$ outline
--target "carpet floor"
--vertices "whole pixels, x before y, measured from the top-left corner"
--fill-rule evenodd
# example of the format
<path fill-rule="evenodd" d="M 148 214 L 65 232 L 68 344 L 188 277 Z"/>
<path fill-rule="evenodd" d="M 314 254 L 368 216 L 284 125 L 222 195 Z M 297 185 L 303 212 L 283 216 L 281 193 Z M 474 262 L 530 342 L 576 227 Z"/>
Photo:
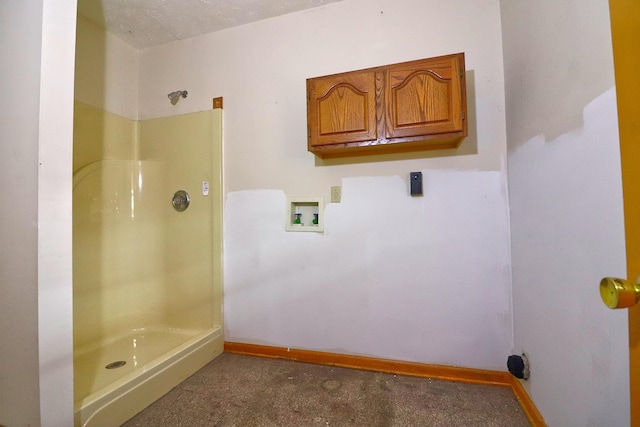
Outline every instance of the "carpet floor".
<path fill-rule="evenodd" d="M 224 353 L 126 423 L 126 427 L 145 426 L 243 426 L 448 426 L 476 426 L 517 427 L 530 425 L 513 392 L 507 387 L 480 385 L 404 376 Z"/>

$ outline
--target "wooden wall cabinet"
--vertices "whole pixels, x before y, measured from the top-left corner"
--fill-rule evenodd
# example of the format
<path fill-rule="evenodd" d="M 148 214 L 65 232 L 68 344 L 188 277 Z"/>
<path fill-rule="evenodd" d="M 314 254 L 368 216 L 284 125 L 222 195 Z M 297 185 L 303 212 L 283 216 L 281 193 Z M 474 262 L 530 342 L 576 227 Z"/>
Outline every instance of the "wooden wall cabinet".
<path fill-rule="evenodd" d="M 341 157 L 353 155 L 414 151 L 430 149 L 456 148 L 467 134 L 467 114 L 464 53 L 456 54 L 307 79 L 307 90 L 308 150 L 322 158 Z"/>

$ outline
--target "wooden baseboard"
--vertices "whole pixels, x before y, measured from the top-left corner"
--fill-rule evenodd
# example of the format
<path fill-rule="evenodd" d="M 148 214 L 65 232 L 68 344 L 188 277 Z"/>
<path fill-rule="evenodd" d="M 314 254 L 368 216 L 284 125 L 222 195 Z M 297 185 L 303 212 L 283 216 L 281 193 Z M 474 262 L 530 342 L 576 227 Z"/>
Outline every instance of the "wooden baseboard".
<path fill-rule="evenodd" d="M 288 360 L 325 365 L 419 377 L 439 379 L 469 383 L 511 387 L 519 401 L 526 415 L 534 427 L 547 427 L 541 415 L 518 380 L 507 372 L 424 364 L 419 363 L 332 353 L 232 342 L 225 342 L 224 351 L 229 353 Z"/>
<path fill-rule="evenodd" d="M 521 383 L 517 378 L 510 376 L 511 383 L 511 387 L 528 419 L 534 427 L 547 427 L 547 426 L 542 415 L 538 410 L 525 389 Z"/>
<path fill-rule="evenodd" d="M 511 387 L 510 373 L 505 372 L 444 366 L 358 356 L 305 350 L 229 342 L 225 342 L 225 352 L 248 355 L 297 361 L 325 365 L 404 375 L 480 384 L 484 384 Z"/>

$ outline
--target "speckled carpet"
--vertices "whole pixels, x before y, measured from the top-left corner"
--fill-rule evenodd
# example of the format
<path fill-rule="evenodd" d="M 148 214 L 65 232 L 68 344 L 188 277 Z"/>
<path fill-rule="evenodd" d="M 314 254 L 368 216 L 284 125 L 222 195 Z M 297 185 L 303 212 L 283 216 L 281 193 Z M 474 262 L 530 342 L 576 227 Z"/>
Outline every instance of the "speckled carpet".
<path fill-rule="evenodd" d="M 125 427 L 150 426 L 344 426 L 501 426 L 508 427 L 531 426 L 510 388 L 453 382 L 363 371 L 225 353 L 213 361 L 126 423 Z"/>

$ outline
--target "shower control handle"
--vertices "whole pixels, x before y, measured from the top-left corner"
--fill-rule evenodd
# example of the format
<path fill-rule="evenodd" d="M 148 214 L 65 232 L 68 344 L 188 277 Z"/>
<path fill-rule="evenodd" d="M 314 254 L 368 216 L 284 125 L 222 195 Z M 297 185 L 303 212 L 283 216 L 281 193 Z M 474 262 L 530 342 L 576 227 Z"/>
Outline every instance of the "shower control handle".
<path fill-rule="evenodd" d="M 190 203 L 190 197 L 188 193 L 184 190 L 179 190 L 174 193 L 172 200 L 172 205 L 175 210 L 179 212 L 185 211 L 188 207 Z"/>

